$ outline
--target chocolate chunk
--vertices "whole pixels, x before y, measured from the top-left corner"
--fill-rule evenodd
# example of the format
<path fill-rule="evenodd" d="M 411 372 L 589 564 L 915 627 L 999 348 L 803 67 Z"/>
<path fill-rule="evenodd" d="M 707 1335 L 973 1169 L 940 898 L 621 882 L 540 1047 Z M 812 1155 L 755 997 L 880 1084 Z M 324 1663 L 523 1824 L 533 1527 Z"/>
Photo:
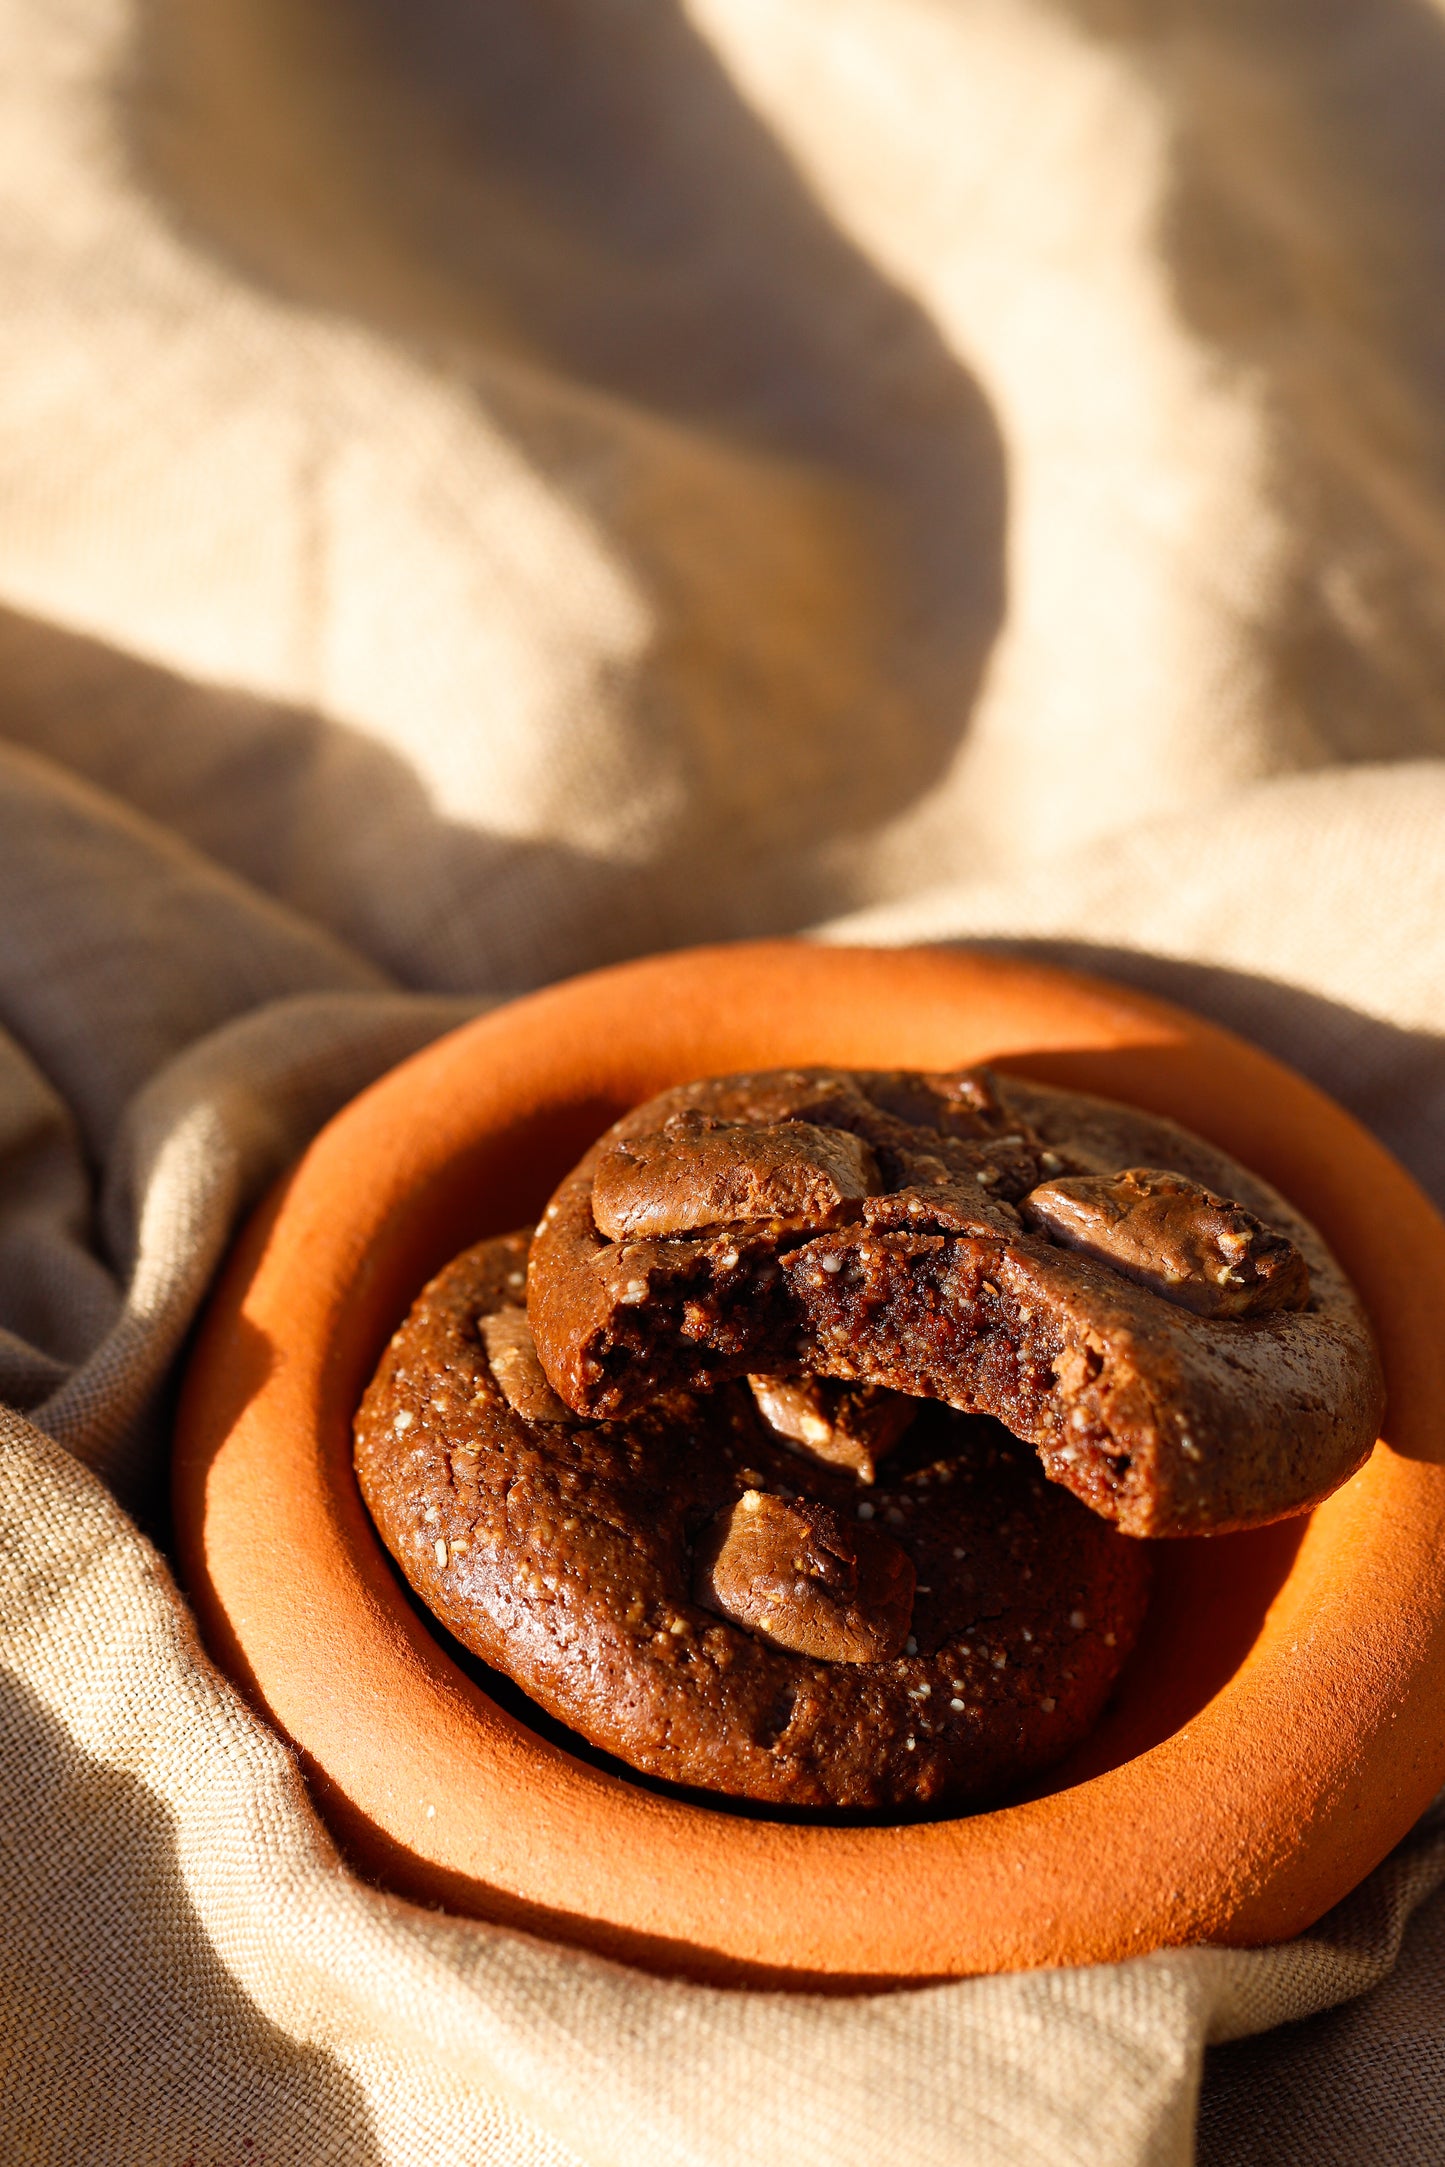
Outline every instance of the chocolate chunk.
<path fill-rule="evenodd" d="M 917 1415 L 919 1401 L 879 1387 L 848 1384 L 816 1377 L 751 1374 L 748 1379 L 757 1406 L 770 1427 L 808 1456 L 826 1464 L 852 1469 L 864 1483 L 874 1483 L 878 1464 L 899 1441 Z"/>
<path fill-rule="evenodd" d="M 610 1239 L 651 1238 L 751 1220 L 801 1217 L 820 1224 L 833 1223 L 848 1203 L 857 1203 L 878 1188 L 878 1171 L 870 1147 L 857 1136 L 800 1123 L 764 1126 L 693 1127 L 680 1125 L 646 1136 L 615 1139 L 599 1157 L 592 1181 L 592 1212 L 597 1229 Z"/>
<path fill-rule="evenodd" d="M 571 1411 L 553 1390 L 540 1363 L 525 1309 L 506 1306 L 482 1318 L 479 1325 L 492 1375 L 509 1407 L 525 1420 L 541 1423 L 566 1422 L 574 1419 Z"/>
<path fill-rule="evenodd" d="M 694 1591 L 698 1602 L 780 1648 L 827 1662 L 865 1663 L 886 1661 L 902 1653 L 908 1635 L 916 1582 L 915 1570 L 901 1547 L 872 1526 L 847 1521 L 825 1504 L 748 1489 L 712 1523 L 699 1549 Z"/>
<path fill-rule="evenodd" d="M 1308 1265 L 1294 1244 L 1239 1205 L 1184 1176 L 1159 1169 L 1132 1168 L 1116 1175 L 1085 1175 L 1047 1182 L 1020 1202 L 1020 1217 L 1055 1241 L 1091 1257 L 1194 1314 L 1212 1318 L 1244 1317 L 1281 1309 L 1302 1310 L 1310 1300 Z"/>

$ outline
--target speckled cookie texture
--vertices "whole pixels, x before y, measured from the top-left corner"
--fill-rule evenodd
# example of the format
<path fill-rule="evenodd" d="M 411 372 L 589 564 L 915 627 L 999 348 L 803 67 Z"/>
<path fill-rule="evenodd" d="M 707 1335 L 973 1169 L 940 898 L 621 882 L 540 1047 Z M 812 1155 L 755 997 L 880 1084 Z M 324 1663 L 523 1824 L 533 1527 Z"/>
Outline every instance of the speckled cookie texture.
<path fill-rule="evenodd" d="M 513 1678 L 547 1712 L 638 1770 L 685 1786 L 788 1808 L 930 1809 L 991 1798 L 1054 1761 L 1091 1728 L 1138 1631 L 1147 1596 L 1148 1554 L 1042 1478 L 1034 1455 L 993 1422 L 932 1405 L 899 1409 L 890 1396 L 759 1375 L 695 1394 L 664 1385 L 622 1419 L 580 1418 L 554 1395 L 537 1362 L 522 1302 L 529 1238 L 519 1233 L 485 1242 L 453 1261 L 424 1292 L 389 1347 L 356 1419 L 356 1466 L 365 1500 L 388 1548 L 420 1598 L 465 1646 Z"/>
<path fill-rule="evenodd" d="M 526 1297 L 537 1349 L 551 1386 L 578 1414 L 616 1418 L 676 1390 L 704 1391 L 749 1372 L 851 1380 L 993 1416 L 1034 1447 L 1047 1475 L 1132 1536 L 1203 1534 L 1257 1525 L 1309 1508 L 1368 1457 L 1383 1413 L 1382 1372 L 1368 1320 L 1322 1237 L 1276 1192 L 1229 1157 L 1160 1116 L 1006 1075 L 812 1069 L 715 1078 L 668 1091 L 618 1121 L 556 1191 L 536 1235 Z"/>

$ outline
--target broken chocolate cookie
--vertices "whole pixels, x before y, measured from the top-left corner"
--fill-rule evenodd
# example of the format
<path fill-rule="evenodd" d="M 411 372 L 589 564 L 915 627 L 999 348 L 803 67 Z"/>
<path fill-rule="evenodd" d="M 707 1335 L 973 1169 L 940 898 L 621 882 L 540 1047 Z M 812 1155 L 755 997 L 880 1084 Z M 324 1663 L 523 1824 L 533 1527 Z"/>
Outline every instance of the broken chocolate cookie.
<path fill-rule="evenodd" d="M 1147 1598 L 1148 1554 L 1043 1479 L 1033 1455 L 994 1422 L 924 1405 L 893 1431 L 868 1484 L 860 1468 L 811 1451 L 773 1425 L 743 1378 L 696 1396 L 667 1388 L 622 1420 L 594 1420 L 570 1414 L 541 1376 L 522 1303 L 527 1234 L 488 1240 L 454 1260 L 425 1290 L 389 1346 L 355 1420 L 355 1461 L 362 1492 L 382 1539 L 418 1596 L 468 1649 L 515 1680 L 545 1711 L 633 1768 L 682 1785 L 782 1807 L 917 1811 L 990 1799 L 1051 1764 L 1090 1730 L 1135 1639 Z M 854 1391 L 811 1401 L 825 1427 Z"/>
<path fill-rule="evenodd" d="M 840 1380 L 990 1415 L 1037 1449 L 1047 1474 L 1132 1535 L 1197 1534 L 1256 1525 L 1307 1509 L 1366 1459 L 1381 1421 L 1383 1384 L 1372 1333 L 1350 1286 L 1318 1233 L 1273 1190 L 1220 1151 L 1157 1115 L 1006 1076 L 813 1069 L 711 1079 L 666 1092 L 616 1123 L 556 1192 L 536 1233 L 526 1300 L 541 1363 L 560 1398 L 587 1417 L 620 1417 L 671 1391 L 705 1392 L 735 1378 Z"/>

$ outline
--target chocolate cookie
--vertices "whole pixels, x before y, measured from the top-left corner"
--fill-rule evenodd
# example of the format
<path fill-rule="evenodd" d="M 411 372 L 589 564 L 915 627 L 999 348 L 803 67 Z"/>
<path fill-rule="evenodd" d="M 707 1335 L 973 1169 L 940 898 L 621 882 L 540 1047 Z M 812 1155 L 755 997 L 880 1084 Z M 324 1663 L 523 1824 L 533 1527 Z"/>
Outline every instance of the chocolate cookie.
<path fill-rule="evenodd" d="M 802 1069 L 707 1080 L 666 1092 L 619 1121 L 557 1190 L 538 1229 L 529 1271 L 527 1306 L 545 1373 L 567 1404 L 588 1416 L 621 1416 L 663 1391 L 701 1391 L 752 1371 L 858 1380 L 994 1416 L 1036 1447 L 1047 1474 L 1132 1535 L 1198 1534 L 1256 1525 L 1303 1510 L 1329 1493 L 1368 1457 L 1382 1417 L 1383 1379 L 1369 1324 L 1322 1237 L 1266 1183 L 1168 1119 L 1006 1076 Z"/>
<path fill-rule="evenodd" d="M 1147 1555 L 1041 1478 L 1034 1457 L 996 1424 L 933 1405 L 901 1408 L 892 1395 L 794 1380 L 796 1397 L 779 1402 L 777 1379 L 724 1384 L 698 1398 L 669 1388 L 624 1420 L 582 1420 L 556 1399 L 537 1362 L 521 1304 L 528 1236 L 489 1240 L 454 1260 L 424 1292 L 388 1349 L 356 1420 L 356 1471 L 374 1521 L 408 1581 L 457 1638 L 576 1732 L 642 1771 L 686 1785 L 788 1807 L 921 1808 L 990 1797 L 1059 1757 L 1092 1726 L 1136 1634 L 1146 1598 Z M 846 1454 L 855 1447 L 878 1464 L 871 1486 Z M 761 1407 L 772 1404 L 798 1435 L 772 1427 Z"/>

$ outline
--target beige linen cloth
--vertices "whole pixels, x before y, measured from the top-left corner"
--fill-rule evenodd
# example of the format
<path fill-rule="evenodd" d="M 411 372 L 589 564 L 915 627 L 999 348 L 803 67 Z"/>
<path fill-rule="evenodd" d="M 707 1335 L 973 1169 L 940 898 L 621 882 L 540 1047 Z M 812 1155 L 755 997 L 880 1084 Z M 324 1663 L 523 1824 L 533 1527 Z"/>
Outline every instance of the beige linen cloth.
<path fill-rule="evenodd" d="M 20 2167 L 806 2167 L 1416 2161 L 1445 2159 L 1445 1833 L 1424 1828 L 1300 1943 L 841 2000 L 710 1992 L 390 1900 L 339 1862 L 287 1754 L 206 1662 L 163 1556 L 166 1420 L 189 1325 L 240 1214 L 332 1111 L 371 1077 L 482 1002 L 598 961 L 697 938 L 782 930 L 1021 943 L 1159 988 L 1239 1026 L 1331 1087 L 1445 1196 L 1445 14 L 1432 0 L 408 0 L 3 0 L 0 139 L 0 1662 L 0 2156 Z"/>

